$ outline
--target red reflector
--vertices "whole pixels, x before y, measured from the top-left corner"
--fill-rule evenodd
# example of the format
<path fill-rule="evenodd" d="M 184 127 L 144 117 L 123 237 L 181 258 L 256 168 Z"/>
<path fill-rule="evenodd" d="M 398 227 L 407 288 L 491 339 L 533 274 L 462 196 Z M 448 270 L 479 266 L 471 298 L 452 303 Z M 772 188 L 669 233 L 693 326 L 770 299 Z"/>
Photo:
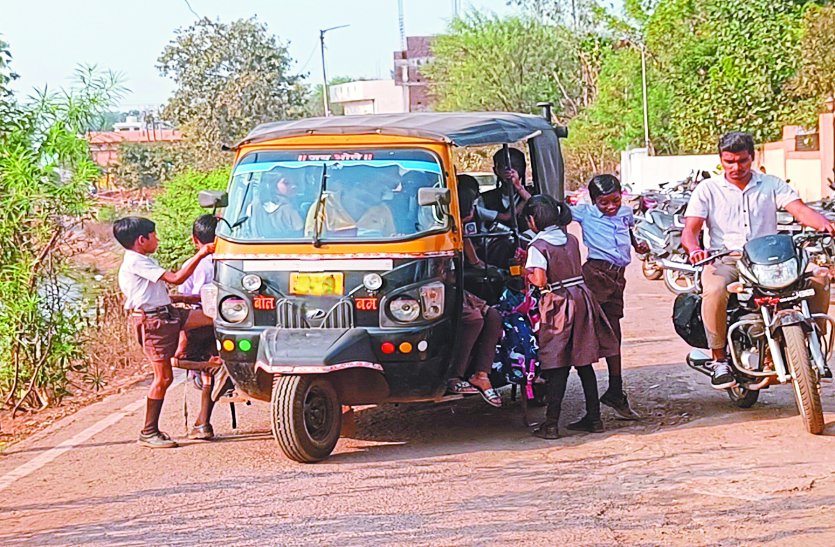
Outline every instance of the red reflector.
<path fill-rule="evenodd" d="M 361 297 L 355 299 L 355 306 L 357 310 L 362 311 L 378 311 L 378 299 L 375 297 Z"/>
<path fill-rule="evenodd" d="M 253 305 L 256 310 L 268 311 L 276 309 L 276 301 L 275 297 L 262 295 L 259 295 L 254 298 Z"/>
<path fill-rule="evenodd" d="M 387 354 L 392 354 L 394 353 L 396 348 L 394 344 L 390 342 L 386 342 L 382 343 L 381 348 L 382 353 Z"/>

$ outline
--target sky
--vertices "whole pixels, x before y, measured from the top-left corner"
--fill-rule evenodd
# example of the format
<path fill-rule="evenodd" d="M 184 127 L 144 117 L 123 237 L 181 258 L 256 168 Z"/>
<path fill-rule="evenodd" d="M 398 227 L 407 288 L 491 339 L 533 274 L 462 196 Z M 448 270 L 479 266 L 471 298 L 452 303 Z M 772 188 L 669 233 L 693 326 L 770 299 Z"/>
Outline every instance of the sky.
<path fill-rule="evenodd" d="M 21 96 L 29 95 L 34 87 L 64 88 L 70 84 L 73 71 L 80 64 L 90 64 L 122 73 L 131 92 L 122 100 L 121 109 L 130 109 L 163 104 L 173 88 L 173 82 L 159 75 L 156 60 L 177 29 L 187 26 L 196 19 L 189 6 L 199 15 L 226 21 L 257 15 L 259 20 L 267 24 L 270 31 L 288 44 L 289 53 L 296 60 L 295 71 L 309 73 L 309 83 L 321 83 L 321 60 L 319 52 L 319 29 L 346 24 L 350 27 L 329 32 L 326 36 L 327 71 L 330 76 L 390 78 L 393 51 L 401 49 L 396 0 L 143 0 L 0 0 L 0 36 L 10 44 L 13 70 L 21 76 L 12 87 Z M 404 0 L 405 35 L 424 35 L 442 33 L 452 16 L 454 0 Z M 505 15 L 517 11 L 504 0 L 458 0 L 461 12 L 472 9 Z"/>

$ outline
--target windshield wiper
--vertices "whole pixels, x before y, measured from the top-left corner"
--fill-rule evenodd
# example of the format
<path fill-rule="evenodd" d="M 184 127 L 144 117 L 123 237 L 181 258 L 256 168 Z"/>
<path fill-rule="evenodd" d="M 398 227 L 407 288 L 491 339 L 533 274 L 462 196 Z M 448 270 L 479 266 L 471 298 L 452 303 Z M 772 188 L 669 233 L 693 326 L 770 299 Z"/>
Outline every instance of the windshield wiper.
<path fill-rule="evenodd" d="M 252 186 L 252 175 L 250 172 L 248 179 L 247 185 L 241 200 L 241 205 L 239 208 L 237 218 L 235 222 L 230 225 L 227 221 L 230 228 L 230 232 L 234 232 L 237 228 L 244 224 L 251 216 L 243 214 L 243 213 L 247 205 L 247 199 L 250 189 Z"/>
<path fill-rule="evenodd" d="M 323 169 L 318 196 L 316 202 L 314 214 L 313 246 L 317 248 L 321 246 L 321 229 L 325 219 L 320 219 L 320 210 L 324 201 L 327 184 L 327 164 L 323 164 Z"/>

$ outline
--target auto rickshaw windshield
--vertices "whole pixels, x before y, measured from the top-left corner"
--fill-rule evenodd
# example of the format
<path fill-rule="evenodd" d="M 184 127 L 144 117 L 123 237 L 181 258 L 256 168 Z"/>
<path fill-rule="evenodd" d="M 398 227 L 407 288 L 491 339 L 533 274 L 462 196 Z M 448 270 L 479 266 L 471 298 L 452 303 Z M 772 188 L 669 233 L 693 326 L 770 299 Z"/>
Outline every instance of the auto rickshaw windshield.
<path fill-rule="evenodd" d="M 424 150 L 369 149 L 352 151 L 273 151 L 252 153 L 244 157 L 235 167 L 229 190 L 229 203 L 225 215 L 227 222 L 218 226 L 218 235 L 227 239 L 253 241 L 313 241 L 315 232 L 320 240 L 335 241 L 384 241 L 411 238 L 422 234 L 447 229 L 447 216 L 438 205 L 422 206 L 418 203 L 419 188 L 444 188 L 441 166 L 434 154 Z"/>

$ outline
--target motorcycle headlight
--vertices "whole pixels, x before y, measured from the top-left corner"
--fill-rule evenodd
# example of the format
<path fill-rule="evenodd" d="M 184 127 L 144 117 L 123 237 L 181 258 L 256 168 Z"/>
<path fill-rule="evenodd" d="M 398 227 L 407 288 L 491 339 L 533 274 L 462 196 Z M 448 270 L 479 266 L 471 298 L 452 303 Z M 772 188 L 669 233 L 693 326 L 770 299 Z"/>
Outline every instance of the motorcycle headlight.
<path fill-rule="evenodd" d="M 445 287 L 443 283 L 439 282 L 433 282 L 420 287 L 420 296 L 423 313 L 423 318 L 427 320 L 433 320 L 443 315 L 445 298 Z"/>
<path fill-rule="evenodd" d="M 249 313 L 249 305 L 245 299 L 235 296 L 228 296 L 222 300 L 220 306 L 220 315 L 222 319 L 230 323 L 239 323 L 245 320 Z"/>
<path fill-rule="evenodd" d="M 778 264 L 768 265 L 755 264 L 751 265 L 751 270 L 759 284 L 768 289 L 782 289 L 794 283 L 798 278 L 799 274 L 797 260 L 793 258 L 787 261 Z"/>
<path fill-rule="evenodd" d="M 394 319 L 400 322 L 411 322 L 417 320 L 421 310 L 419 302 L 411 296 L 400 296 L 390 301 L 388 308 L 391 315 Z"/>

